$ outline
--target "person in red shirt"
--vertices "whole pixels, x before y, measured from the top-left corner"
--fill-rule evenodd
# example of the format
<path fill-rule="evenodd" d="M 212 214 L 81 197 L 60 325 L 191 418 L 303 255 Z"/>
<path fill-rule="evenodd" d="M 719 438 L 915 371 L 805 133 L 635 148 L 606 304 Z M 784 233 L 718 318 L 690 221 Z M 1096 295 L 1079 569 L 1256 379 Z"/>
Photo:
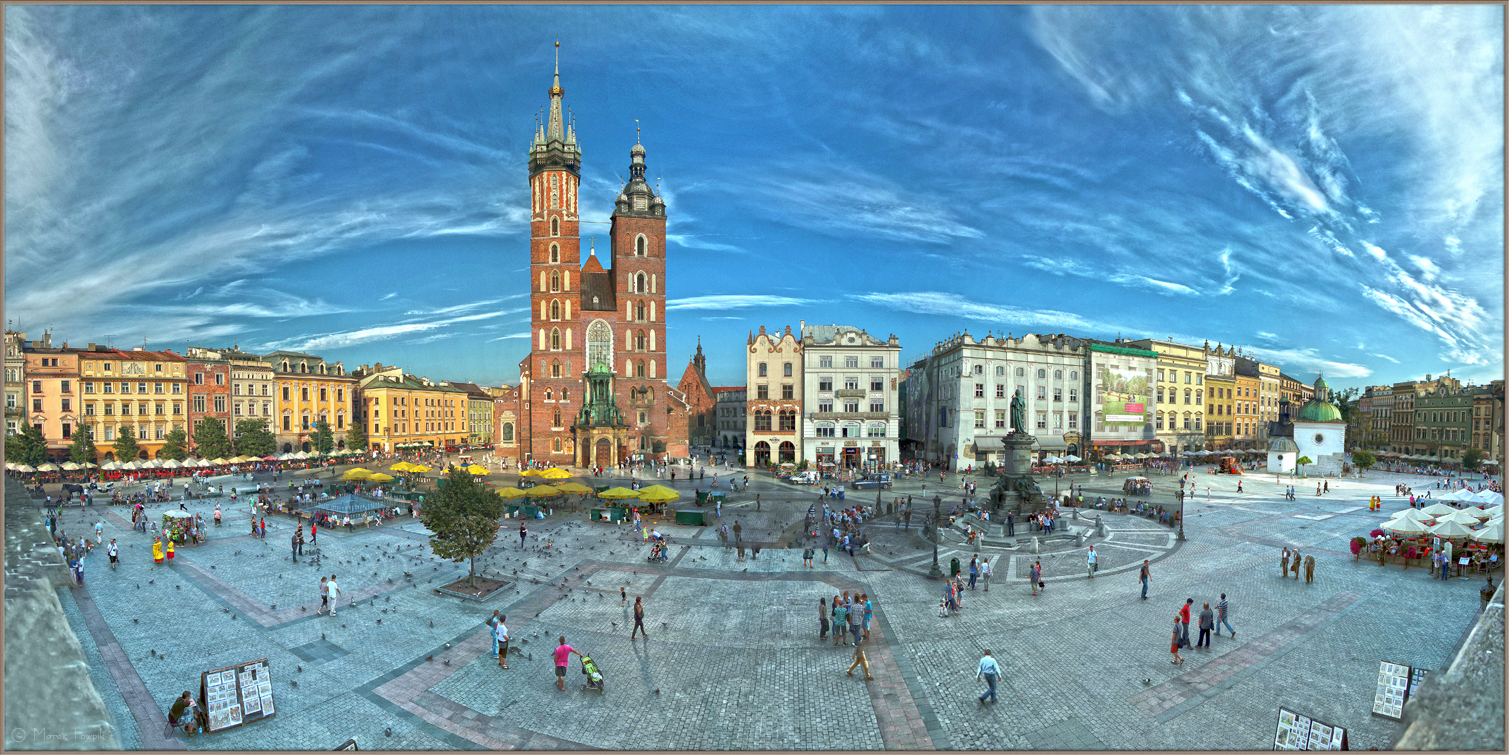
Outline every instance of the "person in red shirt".
<path fill-rule="evenodd" d="M 1189 646 L 1188 637 L 1191 614 L 1190 606 L 1194 603 L 1193 598 L 1189 598 L 1179 611 L 1180 619 L 1182 626 L 1182 635 L 1181 640 L 1182 646 Z"/>

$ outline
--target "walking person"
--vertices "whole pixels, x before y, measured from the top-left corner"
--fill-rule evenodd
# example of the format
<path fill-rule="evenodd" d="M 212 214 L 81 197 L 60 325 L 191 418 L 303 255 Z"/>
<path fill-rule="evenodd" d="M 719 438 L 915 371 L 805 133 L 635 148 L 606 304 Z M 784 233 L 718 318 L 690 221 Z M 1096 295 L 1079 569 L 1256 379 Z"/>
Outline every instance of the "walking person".
<path fill-rule="evenodd" d="M 322 615 L 325 610 L 329 607 L 329 595 L 327 578 L 323 576 L 320 578 L 319 591 L 321 602 L 320 606 L 317 610 L 317 615 Z"/>
<path fill-rule="evenodd" d="M 1179 652 L 1181 645 L 1181 637 L 1180 632 L 1181 622 L 1180 615 L 1176 613 L 1174 624 L 1173 635 L 1171 645 L 1171 650 L 1173 657 L 1172 664 L 1182 664 L 1183 660 Z"/>
<path fill-rule="evenodd" d="M 1029 579 L 1032 590 L 1032 595 L 1037 596 L 1039 587 L 1041 574 L 1039 565 L 1035 563 L 1029 568 Z"/>
<path fill-rule="evenodd" d="M 1291 569 L 1293 573 L 1293 580 L 1298 581 L 1301 562 L 1301 553 L 1296 549 L 1293 553 L 1291 565 Z"/>
<path fill-rule="evenodd" d="M 977 681 L 984 680 L 988 686 L 987 691 L 979 697 L 980 702 L 985 702 L 987 697 L 993 702 L 997 702 L 996 691 L 997 679 L 1000 673 L 998 664 L 992 656 L 991 651 L 987 649 L 979 663 L 977 671 Z"/>
<path fill-rule="evenodd" d="M 976 583 L 979 573 L 979 556 L 973 556 L 969 565 L 969 589 L 973 590 L 976 589 Z"/>
<path fill-rule="evenodd" d="M 1139 571 L 1139 580 L 1141 587 L 1141 599 L 1147 599 L 1147 595 L 1150 577 L 1149 570 L 1149 560 L 1145 559 Z"/>
<path fill-rule="evenodd" d="M 992 572 L 988 557 L 985 557 L 981 563 L 981 572 L 984 592 L 988 592 L 990 579 Z"/>
<path fill-rule="evenodd" d="M 857 647 L 864 636 L 863 632 L 864 624 L 864 602 L 862 594 L 856 594 L 853 602 L 849 607 L 849 633 Z"/>
<path fill-rule="evenodd" d="M 1205 647 L 1209 650 L 1212 631 L 1214 627 L 1214 612 L 1212 611 L 1209 603 L 1205 602 L 1199 616 L 1199 631 L 1197 647 Z"/>
<path fill-rule="evenodd" d="M 500 667 L 505 670 L 509 669 L 506 659 L 508 654 L 510 635 L 506 623 L 506 616 L 498 614 L 495 610 L 496 620 L 493 629 L 495 648 Z"/>
<path fill-rule="evenodd" d="M 1305 557 L 1304 565 L 1305 571 L 1305 580 L 1306 584 L 1312 584 L 1315 565 L 1315 561 L 1312 554 Z"/>
<path fill-rule="evenodd" d="M 565 691 L 564 682 L 568 662 L 572 654 L 582 657 L 582 654 L 571 646 L 567 644 L 564 636 L 559 636 L 558 641 L 559 645 L 554 651 L 556 682 L 558 689 L 563 692 Z"/>
<path fill-rule="evenodd" d="M 839 597 L 836 595 L 831 608 L 833 622 L 834 644 L 837 645 L 841 643 L 847 646 L 848 607 Z"/>
<path fill-rule="evenodd" d="M 647 639 L 647 632 L 643 626 L 644 610 L 642 600 L 642 596 L 636 596 L 634 608 L 634 627 L 631 631 L 631 641 L 636 640 L 636 633 L 642 633 Z"/>
<path fill-rule="evenodd" d="M 1097 559 L 1097 555 L 1093 545 L 1089 547 L 1087 558 L 1087 568 L 1088 578 L 1094 579 L 1093 578 L 1098 567 Z"/>
<path fill-rule="evenodd" d="M 627 600 L 626 589 L 622 586 L 620 587 L 621 597 L 621 606 L 627 606 Z"/>
<path fill-rule="evenodd" d="M 1181 646 L 1189 646 L 1188 637 L 1188 631 L 1191 618 L 1191 607 L 1193 603 L 1193 598 L 1189 598 L 1181 608 L 1179 613 L 1182 624 L 1182 629 Z"/>
<path fill-rule="evenodd" d="M 1220 628 L 1223 624 L 1230 632 L 1233 639 L 1236 633 L 1227 620 L 1228 610 L 1228 603 L 1226 594 L 1222 593 L 1216 608 L 1217 614 L 1216 635 L 1220 634 Z"/>
<path fill-rule="evenodd" d="M 337 582 L 336 575 L 332 574 L 329 579 L 328 584 L 328 593 L 330 600 L 330 615 L 332 618 L 336 616 L 336 608 L 341 594 Z"/>
<path fill-rule="evenodd" d="M 1282 551 L 1280 562 L 1281 572 L 1281 578 L 1288 578 L 1288 565 L 1291 554 L 1289 549 L 1285 546 Z"/>
<path fill-rule="evenodd" d="M 492 646 L 492 656 L 497 659 L 499 655 L 499 648 L 498 639 L 495 631 L 500 619 L 500 611 L 495 609 L 492 616 L 487 619 L 485 623 L 488 628 L 493 641 Z"/>
<path fill-rule="evenodd" d="M 829 609 L 825 598 L 820 598 L 819 603 L 820 635 L 819 637 L 820 641 L 826 640 L 829 630 Z"/>
<path fill-rule="evenodd" d="M 300 533 L 296 532 L 291 537 L 291 551 L 292 559 L 294 563 L 298 562 L 299 549 Z"/>
<path fill-rule="evenodd" d="M 866 681 L 875 680 L 871 674 L 866 655 L 864 651 L 864 638 L 856 634 L 855 638 L 854 647 L 853 661 L 847 672 L 849 676 L 853 676 L 853 670 L 857 667 L 863 667 Z"/>
<path fill-rule="evenodd" d="M 804 549 L 803 556 L 803 565 L 809 568 L 815 568 L 812 562 L 814 555 L 814 550 L 810 545 Z"/>

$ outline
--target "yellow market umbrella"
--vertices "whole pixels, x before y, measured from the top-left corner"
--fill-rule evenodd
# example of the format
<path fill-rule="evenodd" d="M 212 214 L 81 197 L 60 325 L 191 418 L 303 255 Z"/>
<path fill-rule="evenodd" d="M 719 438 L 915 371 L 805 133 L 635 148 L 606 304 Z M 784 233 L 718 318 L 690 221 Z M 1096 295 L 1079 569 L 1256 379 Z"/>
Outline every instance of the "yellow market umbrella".
<path fill-rule="evenodd" d="M 541 498 L 555 496 L 561 493 L 560 489 L 549 485 L 539 485 L 526 491 L 527 496 L 533 498 Z"/>
<path fill-rule="evenodd" d="M 573 494 L 588 494 L 593 492 L 591 488 L 580 483 L 574 482 L 569 482 L 564 484 L 557 486 L 560 491 Z"/>
<path fill-rule="evenodd" d="M 464 469 L 470 474 L 478 476 L 484 476 L 489 474 L 489 470 L 479 465 L 473 464 Z"/>
<path fill-rule="evenodd" d="M 348 470 L 347 474 L 354 472 L 358 472 L 369 475 L 373 473 L 370 470 L 360 467 Z"/>
<path fill-rule="evenodd" d="M 390 466 L 390 471 L 409 472 L 414 471 L 412 465 L 404 461 L 400 461 Z"/>
<path fill-rule="evenodd" d="M 343 474 L 343 480 L 348 481 L 370 479 L 371 473 L 367 470 L 358 468 L 356 469 L 349 470 Z"/>
<path fill-rule="evenodd" d="M 389 475 L 382 473 L 376 473 L 371 475 L 367 478 L 372 481 L 382 483 L 391 482 L 395 480 L 395 478 Z"/>
<path fill-rule="evenodd" d="M 531 477 L 535 476 L 543 470 L 528 469 L 521 472 L 520 475 L 522 477 Z"/>
<path fill-rule="evenodd" d="M 505 499 L 513 499 L 525 496 L 527 491 L 514 487 L 504 487 L 497 491 L 499 495 Z"/>
<path fill-rule="evenodd" d="M 562 480 L 571 478 L 573 475 L 565 469 L 559 468 L 550 468 L 537 473 L 541 479 L 552 480 Z"/>
<path fill-rule="evenodd" d="M 661 485 L 653 485 L 639 491 L 639 499 L 647 503 L 665 503 L 678 500 L 681 497 L 679 492 Z"/>
<path fill-rule="evenodd" d="M 432 468 L 424 465 L 416 464 L 411 464 L 409 471 L 416 473 L 421 473 L 433 471 Z"/>
<path fill-rule="evenodd" d="M 641 492 L 631 490 L 621 487 L 614 487 L 598 493 L 599 498 L 611 500 L 637 498 Z"/>

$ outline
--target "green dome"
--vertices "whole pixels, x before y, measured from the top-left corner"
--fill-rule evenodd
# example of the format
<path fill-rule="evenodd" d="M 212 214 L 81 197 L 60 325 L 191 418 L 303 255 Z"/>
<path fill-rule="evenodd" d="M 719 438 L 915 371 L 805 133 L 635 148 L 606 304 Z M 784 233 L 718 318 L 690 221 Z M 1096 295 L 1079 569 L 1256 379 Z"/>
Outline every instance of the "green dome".
<path fill-rule="evenodd" d="M 1293 421 L 1300 422 L 1338 423 L 1343 421 L 1341 413 L 1337 407 L 1324 401 L 1313 400 L 1305 404 Z"/>

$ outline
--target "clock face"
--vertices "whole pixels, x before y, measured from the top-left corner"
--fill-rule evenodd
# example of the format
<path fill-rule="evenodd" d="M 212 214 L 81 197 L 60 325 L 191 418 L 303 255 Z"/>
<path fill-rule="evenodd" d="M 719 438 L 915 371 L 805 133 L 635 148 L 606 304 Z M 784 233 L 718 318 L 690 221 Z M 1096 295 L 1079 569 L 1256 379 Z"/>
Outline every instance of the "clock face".
<path fill-rule="evenodd" d="M 1324 435 L 1321 433 L 1317 433 L 1314 437 L 1314 441 L 1316 445 L 1322 445 L 1324 442 Z"/>

